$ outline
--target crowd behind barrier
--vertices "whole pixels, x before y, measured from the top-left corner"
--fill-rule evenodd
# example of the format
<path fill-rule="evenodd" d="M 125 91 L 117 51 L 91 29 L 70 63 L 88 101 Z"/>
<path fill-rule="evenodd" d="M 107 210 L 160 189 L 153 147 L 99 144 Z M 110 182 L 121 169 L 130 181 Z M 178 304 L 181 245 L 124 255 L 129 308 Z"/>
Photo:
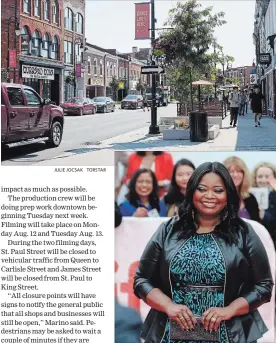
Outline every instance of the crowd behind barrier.
<path fill-rule="evenodd" d="M 141 300 L 136 297 L 133 292 L 133 279 L 141 256 L 146 244 L 162 222 L 169 220 L 169 218 L 141 218 L 124 217 L 120 226 L 116 228 L 115 235 L 115 294 L 119 302 L 123 305 L 131 307 L 139 311 L 144 320 L 150 308 Z M 257 343 L 275 343 L 275 287 L 274 285 L 271 301 L 261 306 L 259 311 L 269 330 Z M 250 223 L 260 238 L 264 245 L 269 259 L 272 272 L 275 284 L 275 274 L 276 270 L 274 246 L 269 234 L 264 226 L 254 221 L 244 219 Z"/>

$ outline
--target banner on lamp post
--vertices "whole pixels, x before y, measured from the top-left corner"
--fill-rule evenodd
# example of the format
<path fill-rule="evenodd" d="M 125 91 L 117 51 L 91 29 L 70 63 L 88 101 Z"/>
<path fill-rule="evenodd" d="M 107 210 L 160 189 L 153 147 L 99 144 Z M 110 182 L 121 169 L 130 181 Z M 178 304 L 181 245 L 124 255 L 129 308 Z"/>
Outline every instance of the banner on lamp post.
<path fill-rule="evenodd" d="M 9 53 L 9 67 L 11 68 L 15 68 L 17 67 L 16 54 L 16 50 L 11 50 L 10 48 Z"/>
<path fill-rule="evenodd" d="M 75 73 L 76 73 L 76 77 L 81 77 L 81 64 L 76 64 L 76 68 Z"/>
<path fill-rule="evenodd" d="M 145 2 L 143 3 L 136 3 L 135 6 L 135 40 L 140 40 L 149 39 L 150 37 L 150 4 L 149 2 Z"/>

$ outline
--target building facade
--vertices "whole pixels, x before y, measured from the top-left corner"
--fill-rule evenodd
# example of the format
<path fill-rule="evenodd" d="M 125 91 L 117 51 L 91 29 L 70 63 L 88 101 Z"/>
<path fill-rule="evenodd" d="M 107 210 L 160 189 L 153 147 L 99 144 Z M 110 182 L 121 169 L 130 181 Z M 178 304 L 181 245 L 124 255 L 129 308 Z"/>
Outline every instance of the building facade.
<path fill-rule="evenodd" d="M 255 6 L 255 17 L 253 39 L 256 49 L 256 68 L 258 76 L 258 82 L 266 99 L 267 111 L 268 115 L 276 119 L 276 2 L 272 0 L 257 0 Z M 261 57 L 265 55 L 270 58 L 265 63 Z"/>
<path fill-rule="evenodd" d="M 46 0 L 42 1 L 32 0 L 21 0 L 16 2 L 16 7 L 14 10 L 14 16 L 20 28 L 20 34 L 16 39 L 15 50 L 17 52 L 8 59 L 4 56 L 6 58 L 6 65 L 9 69 L 7 80 L 28 85 L 35 89 L 43 98 L 49 98 L 57 104 L 61 101 L 61 93 L 63 61 L 63 48 L 62 44 L 63 30 L 63 5 L 62 0 Z M 15 37 L 13 29 L 9 30 L 8 23 L 11 19 L 9 11 L 9 7 L 12 1 L 8 1 L 9 5 L 3 7 L 3 1 L 2 5 L 2 39 L 5 38 L 2 46 L 5 56 L 9 55 L 5 50 L 5 45 L 12 50 L 10 44 Z M 9 68 L 12 62 L 15 68 Z M 5 61 L 2 60 L 2 67 L 5 65 Z M 8 35 L 10 35 L 10 42 L 8 42 Z M 13 69 L 13 75 L 11 75 L 11 69 Z"/>
<path fill-rule="evenodd" d="M 241 67 L 234 67 L 226 69 L 224 73 L 225 78 L 228 79 L 233 80 L 231 83 L 235 82 L 234 80 L 239 80 L 239 83 L 240 87 L 245 88 L 250 88 L 251 84 L 250 74 L 253 68 L 255 67 L 251 66 L 245 66 Z"/>
<path fill-rule="evenodd" d="M 64 100 L 73 97 L 80 97 L 85 96 L 85 67 L 87 59 L 86 57 L 85 24 L 85 0 L 63 0 L 63 5 L 64 13 L 63 17 L 64 27 L 64 39 L 63 44 L 64 50 L 64 54 L 63 58 L 64 62 L 64 74 L 63 76 Z"/>

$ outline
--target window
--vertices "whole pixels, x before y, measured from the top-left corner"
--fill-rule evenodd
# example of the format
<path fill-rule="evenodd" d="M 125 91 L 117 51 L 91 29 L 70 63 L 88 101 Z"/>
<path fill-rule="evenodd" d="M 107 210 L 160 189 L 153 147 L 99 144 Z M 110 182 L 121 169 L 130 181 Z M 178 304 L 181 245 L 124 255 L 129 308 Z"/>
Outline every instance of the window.
<path fill-rule="evenodd" d="M 109 67 L 109 63 L 107 60 L 106 69 L 107 75 L 108 77 L 110 72 Z"/>
<path fill-rule="evenodd" d="M 21 31 L 21 53 L 22 55 L 26 55 L 29 54 L 30 48 L 30 36 L 28 30 L 26 26 L 24 26 Z"/>
<path fill-rule="evenodd" d="M 83 34 L 83 18 L 81 14 L 79 13 L 77 13 L 76 20 L 76 32 L 80 34 Z"/>
<path fill-rule="evenodd" d="M 87 67 L 88 73 L 90 76 L 91 72 L 91 61 L 90 57 L 88 57 L 87 64 L 88 69 Z"/>
<path fill-rule="evenodd" d="M 94 58 L 94 75 L 97 76 L 97 58 Z"/>
<path fill-rule="evenodd" d="M 32 90 L 28 89 L 24 89 L 24 90 L 26 97 L 27 101 L 27 105 L 34 106 L 40 106 L 41 104 L 41 100 L 38 96 L 38 95 L 33 92 Z"/>
<path fill-rule="evenodd" d="M 53 18 L 52 22 L 53 20 L 53 23 L 59 23 L 59 10 L 58 1 L 56 0 L 54 0 L 53 7 L 53 12 L 52 14 Z"/>
<path fill-rule="evenodd" d="M 35 29 L 32 39 L 32 44 L 31 53 L 36 56 L 39 56 L 41 53 L 41 38 L 39 32 L 36 30 Z"/>
<path fill-rule="evenodd" d="M 80 50 L 80 44 L 75 44 L 75 63 L 81 63 L 82 61 L 82 54 Z"/>
<path fill-rule="evenodd" d="M 50 57 L 51 57 L 50 54 L 50 47 L 51 43 L 50 39 L 49 34 L 46 33 L 43 38 L 42 47 L 42 56 L 47 58 Z"/>
<path fill-rule="evenodd" d="M 41 0 L 35 0 L 34 9 L 35 13 L 35 17 L 36 16 L 40 17 L 41 15 Z"/>
<path fill-rule="evenodd" d="M 12 107 L 13 106 L 24 106 L 24 101 L 22 92 L 21 88 L 8 87 L 7 90 L 9 101 Z"/>
<path fill-rule="evenodd" d="M 65 10 L 64 25 L 65 29 L 67 29 L 73 31 L 73 13 L 71 9 L 67 7 Z"/>
<path fill-rule="evenodd" d="M 72 42 L 64 41 L 64 63 L 67 63 L 72 64 L 73 62 L 73 54 L 72 56 L 73 49 Z"/>
<path fill-rule="evenodd" d="M 101 59 L 100 62 L 100 76 L 103 76 L 103 63 Z"/>
<path fill-rule="evenodd" d="M 44 18 L 45 20 L 49 20 L 50 4 L 50 0 L 45 0 L 44 14 Z"/>
<path fill-rule="evenodd" d="M 30 13 L 30 4 L 31 0 L 23 0 L 23 9 L 25 13 Z"/>
<path fill-rule="evenodd" d="M 54 39 L 52 43 L 52 58 L 57 60 L 59 57 L 59 53 L 58 55 L 59 49 L 59 41 L 57 36 L 54 36 Z"/>

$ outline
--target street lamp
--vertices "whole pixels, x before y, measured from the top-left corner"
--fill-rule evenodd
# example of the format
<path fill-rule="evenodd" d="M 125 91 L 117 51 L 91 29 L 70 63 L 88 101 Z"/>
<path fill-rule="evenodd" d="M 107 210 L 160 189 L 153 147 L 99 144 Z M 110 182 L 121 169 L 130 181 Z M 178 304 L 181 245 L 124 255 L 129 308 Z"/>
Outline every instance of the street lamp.
<path fill-rule="evenodd" d="M 15 35 L 14 44 L 15 56 L 16 54 L 16 44 L 17 40 L 16 38 L 21 34 L 21 30 L 19 24 L 18 17 L 16 16 L 10 16 L 8 20 L 8 35 L 7 40 L 8 38 L 8 59 L 7 57 L 8 63 L 8 68 L 9 70 L 10 60 L 10 53 L 9 55 L 10 47 L 10 26 L 13 21 L 14 21 L 14 29 Z M 16 73 L 16 68 L 14 68 L 14 79 L 15 81 Z"/>

